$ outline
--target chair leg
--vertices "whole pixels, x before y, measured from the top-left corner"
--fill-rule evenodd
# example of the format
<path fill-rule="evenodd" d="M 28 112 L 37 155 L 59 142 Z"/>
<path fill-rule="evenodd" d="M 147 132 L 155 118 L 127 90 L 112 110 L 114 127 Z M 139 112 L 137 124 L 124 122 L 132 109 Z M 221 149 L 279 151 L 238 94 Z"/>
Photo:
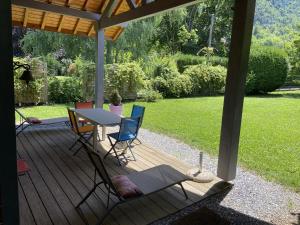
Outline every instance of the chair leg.
<path fill-rule="evenodd" d="M 73 143 L 71 147 L 69 147 L 69 150 L 72 150 L 76 145 L 80 138 L 76 138 L 78 139 Z"/>
<path fill-rule="evenodd" d="M 179 183 L 179 185 L 180 185 L 182 190 L 184 194 L 186 199 L 188 199 L 188 196 L 182 184 L 183 183 Z"/>
<path fill-rule="evenodd" d="M 136 161 L 136 159 L 133 153 L 129 143 L 126 141 L 126 143 L 133 157 L 134 161 Z"/>
<path fill-rule="evenodd" d="M 107 203 L 106 208 L 110 207 L 109 206 L 110 196 L 110 187 L 109 185 L 108 190 Z"/>
<path fill-rule="evenodd" d="M 32 125 L 29 124 L 24 126 L 24 124 L 22 124 L 21 129 L 18 133 L 17 131 L 16 137 L 17 136 L 26 129 Z"/>
<path fill-rule="evenodd" d="M 97 224 L 98 225 L 102 225 L 103 223 L 103 222 L 112 210 L 117 206 L 123 202 L 118 202 L 109 209 L 107 211 L 104 215 L 99 221 Z"/>
<path fill-rule="evenodd" d="M 103 181 L 102 181 L 98 183 L 94 185 L 94 186 L 82 200 L 77 204 L 75 208 L 78 208 L 82 203 L 86 201 L 89 197 L 95 190 L 99 185 L 103 183 Z"/>

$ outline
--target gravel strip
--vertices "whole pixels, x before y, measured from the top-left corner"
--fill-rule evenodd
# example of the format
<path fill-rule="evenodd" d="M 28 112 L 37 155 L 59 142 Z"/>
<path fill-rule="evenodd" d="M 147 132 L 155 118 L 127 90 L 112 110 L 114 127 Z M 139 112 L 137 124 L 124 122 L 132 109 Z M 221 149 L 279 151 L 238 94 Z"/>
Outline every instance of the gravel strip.
<path fill-rule="evenodd" d="M 237 174 L 232 190 L 225 196 L 221 194 L 213 197 L 189 207 L 175 214 L 154 223 L 152 225 L 169 224 L 175 219 L 195 210 L 203 205 L 205 205 L 229 220 L 233 224 L 269 224 L 267 223 L 282 225 L 292 224 L 293 225 L 300 225 L 300 195 L 289 190 L 278 184 L 264 180 L 264 179 L 252 172 L 246 171 L 245 169 L 238 167 Z M 157 149 L 172 155 L 188 164 L 195 166 L 198 165 L 199 150 L 193 148 L 175 139 L 143 129 L 139 130 L 139 139 L 144 143 Z M 217 158 L 210 156 L 204 152 L 203 156 L 203 168 L 208 170 L 216 174 L 217 168 Z M 221 203 L 215 203 L 221 200 Z M 261 222 L 264 221 L 269 223 Z"/>

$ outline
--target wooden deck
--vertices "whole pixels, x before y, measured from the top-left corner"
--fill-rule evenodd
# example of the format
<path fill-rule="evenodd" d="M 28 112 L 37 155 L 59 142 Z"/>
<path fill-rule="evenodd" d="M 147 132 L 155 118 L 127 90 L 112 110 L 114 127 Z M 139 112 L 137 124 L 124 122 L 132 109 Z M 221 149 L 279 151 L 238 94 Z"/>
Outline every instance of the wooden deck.
<path fill-rule="evenodd" d="M 29 172 L 19 177 L 19 188 L 20 216 L 22 225 L 78 225 L 89 224 L 94 225 L 105 212 L 106 194 L 104 190 L 99 188 L 81 207 L 81 212 L 75 211 L 75 206 L 89 190 L 93 184 L 93 168 L 89 161 L 85 152 L 81 151 L 75 156 L 67 149 L 74 141 L 74 136 L 71 131 L 65 128 L 56 128 L 54 129 L 38 129 L 25 131 L 18 136 L 17 141 L 18 158 L 22 158 L 26 160 L 30 168 Z M 184 183 L 189 199 L 185 200 L 180 187 L 175 186 L 149 196 L 141 198 L 119 206 L 113 210 L 104 222 L 104 224 L 116 224 L 137 225 L 148 224 L 175 212 L 204 198 L 221 191 L 228 187 L 228 184 L 216 178 L 213 182 L 206 184 L 201 184 L 189 181 Z M 185 172 L 189 167 L 175 158 L 158 151 L 148 146 L 142 144 L 137 145 L 133 148 L 137 161 L 132 161 L 126 166 L 121 167 L 117 165 L 115 158 L 109 156 L 106 161 L 110 175 L 123 174 L 143 170 L 161 164 L 168 164 L 181 171 Z M 109 144 L 105 142 L 103 145 L 107 150 Z"/>

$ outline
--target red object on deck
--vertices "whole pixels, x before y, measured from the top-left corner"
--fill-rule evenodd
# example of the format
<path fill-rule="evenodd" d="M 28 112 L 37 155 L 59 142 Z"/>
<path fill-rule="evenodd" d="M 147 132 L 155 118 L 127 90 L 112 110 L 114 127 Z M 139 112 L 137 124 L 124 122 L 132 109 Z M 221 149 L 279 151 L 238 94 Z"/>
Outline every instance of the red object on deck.
<path fill-rule="evenodd" d="M 28 165 L 25 160 L 21 159 L 18 159 L 17 161 L 17 165 L 18 175 L 22 175 L 26 173 L 25 172 L 29 171 L 29 169 Z"/>

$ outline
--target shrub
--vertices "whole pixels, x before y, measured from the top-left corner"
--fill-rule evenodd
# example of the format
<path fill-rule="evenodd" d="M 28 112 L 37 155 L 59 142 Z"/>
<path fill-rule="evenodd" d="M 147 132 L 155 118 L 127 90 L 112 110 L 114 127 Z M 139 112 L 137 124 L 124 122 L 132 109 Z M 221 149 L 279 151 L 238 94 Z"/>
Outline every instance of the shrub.
<path fill-rule="evenodd" d="M 178 71 L 181 73 L 183 73 L 186 68 L 191 65 L 208 64 L 214 66 L 220 65 L 224 67 L 227 67 L 228 61 L 228 59 L 224 57 L 212 56 L 210 57 L 209 62 L 207 62 L 207 58 L 203 56 L 187 55 L 183 54 L 179 54 L 175 56 L 176 64 L 177 62 Z"/>
<path fill-rule="evenodd" d="M 65 103 L 74 102 L 82 100 L 81 85 L 80 79 L 71 77 L 52 77 L 49 81 L 49 100 L 56 103 Z"/>
<path fill-rule="evenodd" d="M 149 102 L 156 102 L 158 99 L 162 99 L 163 98 L 161 94 L 157 91 L 150 89 L 144 89 L 138 92 L 138 98 L 144 101 Z"/>
<path fill-rule="evenodd" d="M 213 95 L 218 93 L 225 87 L 226 68 L 219 66 L 200 65 L 196 65 L 194 66 L 190 66 L 184 71 L 184 75 L 189 76 L 191 80 L 193 86 L 192 90 L 192 94 L 197 96 L 198 95 Z"/>
<path fill-rule="evenodd" d="M 22 63 L 30 64 L 32 75 L 35 81 L 31 81 L 28 85 L 23 81 L 19 79 L 23 72 L 23 69 L 17 69 L 14 73 L 14 85 L 15 99 L 15 103 L 20 104 L 24 103 L 27 104 L 37 104 L 43 102 L 48 102 L 48 96 L 47 89 L 48 91 L 47 74 L 47 65 L 38 58 L 14 58 L 14 61 Z"/>
<path fill-rule="evenodd" d="M 48 75 L 50 76 L 54 76 L 61 75 L 62 73 L 63 67 L 62 69 L 63 65 L 53 56 L 53 54 L 49 53 L 51 54 L 47 54 L 49 55 L 43 57 L 43 61 L 47 64 Z"/>
<path fill-rule="evenodd" d="M 287 57 L 285 53 L 281 50 L 273 47 L 257 47 L 252 49 L 250 55 L 248 73 L 249 73 L 246 84 L 246 94 L 254 94 L 271 92 L 275 90 L 283 85 L 287 77 L 288 71 L 288 66 Z"/>
<path fill-rule="evenodd" d="M 165 97 L 178 97 L 176 98 L 187 96 L 192 93 L 192 83 L 190 77 L 183 75 L 178 75 L 180 76 L 173 77 L 169 79 L 165 80 L 164 78 L 158 77 L 153 80 L 153 88 L 161 93 Z"/>
<path fill-rule="evenodd" d="M 159 77 L 163 78 L 164 79 L 168 79 L 173 78 L 177 76 L 179 76 L 180 72 L 179 74 L 176 63 L 173 59 L 169 58 L 162 58 L 161 61 L 156 64 L 154 69 L 153 76 L 154 78 Z"/>
<path fill-rule="evenodd" d="M 114 89 L 118 90 L 120 94 L 123 99 L 131 100 L 135 100 L 137 97 L 137 93 L 144 85 L 144 73 L 138 63 L 132 62 L 134 63 L 114 64 L 109 64 L 105 66 L 105 93 L 106 99 Z"/>
<path fill-rule="evenodd" d="M 117 90 L 113 90 L 111 93 L 110 97 L 109 95 L 109 100 L 111 104 L 115 106 L 119 106 L 121 104 L 122 98 Z"/>

